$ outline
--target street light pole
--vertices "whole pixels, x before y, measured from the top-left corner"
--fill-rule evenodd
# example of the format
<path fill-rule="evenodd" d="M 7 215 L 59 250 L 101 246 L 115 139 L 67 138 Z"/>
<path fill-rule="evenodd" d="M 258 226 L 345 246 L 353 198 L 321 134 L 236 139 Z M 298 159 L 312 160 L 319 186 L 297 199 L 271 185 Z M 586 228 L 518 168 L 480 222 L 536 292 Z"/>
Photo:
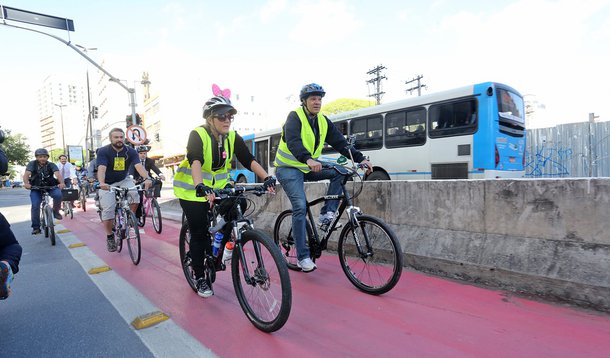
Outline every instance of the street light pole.
<path fill-rule="evenodd" d="M 53 104 L 56 106 L 60 108 L 61 127 L 62 131 L 62 144 L 63 154 L 67 153 L 66 152 L 65 139 L 65 135 L 63 117 L 63 107 L 64 107 L 68 106 L 64 104 Z"/>
<path fill-rule="evenodd" d="M 93 150 L 94 145 L 93 144 L 93 133 L 92 126 L 93 122 L 90 90 L 90 86 L 88 70 L 88 66 L 87 65 L 86 76 L 87 87 L 88 103 L 88 111 L 87 128 L 85 138 L 89 137 L 89 141 L 86 140 L 86 145 L 88 148 L 87 153 L 89 161 L 91 158 L 91 153 Z M 97 48 L 87 48 L 81 45 L 75 44 L 75 46 L 81 49 L 85 54 L 89 51 L 97 50 Z"/>

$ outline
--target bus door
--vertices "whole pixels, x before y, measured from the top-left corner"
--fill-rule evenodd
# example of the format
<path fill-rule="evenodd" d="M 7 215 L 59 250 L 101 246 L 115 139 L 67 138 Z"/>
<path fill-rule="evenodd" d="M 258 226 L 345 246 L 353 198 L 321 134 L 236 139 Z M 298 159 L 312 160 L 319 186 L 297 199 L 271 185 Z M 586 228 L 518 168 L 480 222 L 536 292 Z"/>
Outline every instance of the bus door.
<path fill-rule="evenodd" d="M 473 167 L 473 133 L 477 131 L 478 115 L 478 107 L 476 98 L 468 98 L 438 104 L 434 104 L 429 107 L 428 125 L 429 129 L 429 155 L 431 179 L 470 179 L 476 171 Z"/>
<path fill-rule="evenodd" d="M 255 141 L 255 158 L 258 163 L 262 166 L 264 170 L 268 172 L 269 166 L 269 139 L 263 139 L 265 140 Z M 256 182 L 260 182 L 260 178 L 256 178 Z"/>

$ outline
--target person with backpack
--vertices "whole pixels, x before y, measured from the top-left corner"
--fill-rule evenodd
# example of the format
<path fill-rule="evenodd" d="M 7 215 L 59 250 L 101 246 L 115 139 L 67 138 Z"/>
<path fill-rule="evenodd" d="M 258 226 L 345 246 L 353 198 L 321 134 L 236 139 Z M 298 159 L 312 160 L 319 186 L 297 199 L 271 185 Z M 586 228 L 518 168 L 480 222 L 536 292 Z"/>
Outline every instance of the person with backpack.
<path fill-rule="evenodd" d="M 49 154 L 47 150 L 43 148 L 38 148 L 35 152 L 36 159 L 28 163 L 23 177 L 24 187 L 30 191 L 31 209 L 32 235 L 40 234 L 40 209 L 42 201 L 42 193 L 40 190 L 32 189 L 32 186 L 56 186 L 48 191 L 49 195 L 53 198 L 53 212 L 55 219 L 60 220 L 63 218 L 59 211 L 61 207 L 62 197 L 61 189 L 65 188 L 64 179 L 59 171 L 57 165 L 49 161 Z"/>

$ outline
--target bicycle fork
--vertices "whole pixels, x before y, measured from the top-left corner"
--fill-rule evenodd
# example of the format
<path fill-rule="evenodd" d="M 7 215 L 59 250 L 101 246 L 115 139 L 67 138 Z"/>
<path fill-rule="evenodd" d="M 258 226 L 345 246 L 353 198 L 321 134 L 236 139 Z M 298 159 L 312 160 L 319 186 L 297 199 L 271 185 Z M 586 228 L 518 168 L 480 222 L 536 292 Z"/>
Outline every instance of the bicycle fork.
<path fill-rule="evenodd" d="M 358 215 L 362 214 L 362 213 L 359 207 L 351 206 L 347 208 L 348 217 L 353 229 L 352 228 L 352 232 L 354 239 L 359 255 L 363 260 L 373 255 L 371 248 L 370 242 L 367 231 L 363 227 L 361 232 L 364 237 L 366 248 L 362 246 L 358 231 L 357 229 L 361 227 L 361 225 L 357 217 Z"/>

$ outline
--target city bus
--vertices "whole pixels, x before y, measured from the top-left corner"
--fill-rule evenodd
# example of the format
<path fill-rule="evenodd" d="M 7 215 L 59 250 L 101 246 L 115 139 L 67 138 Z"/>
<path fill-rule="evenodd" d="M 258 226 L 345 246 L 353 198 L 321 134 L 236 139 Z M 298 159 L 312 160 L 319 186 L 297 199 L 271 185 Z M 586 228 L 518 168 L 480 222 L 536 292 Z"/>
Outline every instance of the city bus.
<path fill-rule="evenodd" d="M 515 89 L 500 83 L 486 82 L 437 93 L 430 94 L 329 116 L 330 119 L 345 136 L 355 136 L 355 147 L 369 157 L 375 169 L 365 180 L 466 179 L 515 178 L 524 176 L 525 142 L 525 115 L 523 98 Z M 254 134 L 252 148 L 257 160 L 270 174 L 274 173 L 273 163 L 281 135 L 281 128 Z M 327 145 L 323 150 L 321 160 L 338 160 L 339 154 Z"/>

